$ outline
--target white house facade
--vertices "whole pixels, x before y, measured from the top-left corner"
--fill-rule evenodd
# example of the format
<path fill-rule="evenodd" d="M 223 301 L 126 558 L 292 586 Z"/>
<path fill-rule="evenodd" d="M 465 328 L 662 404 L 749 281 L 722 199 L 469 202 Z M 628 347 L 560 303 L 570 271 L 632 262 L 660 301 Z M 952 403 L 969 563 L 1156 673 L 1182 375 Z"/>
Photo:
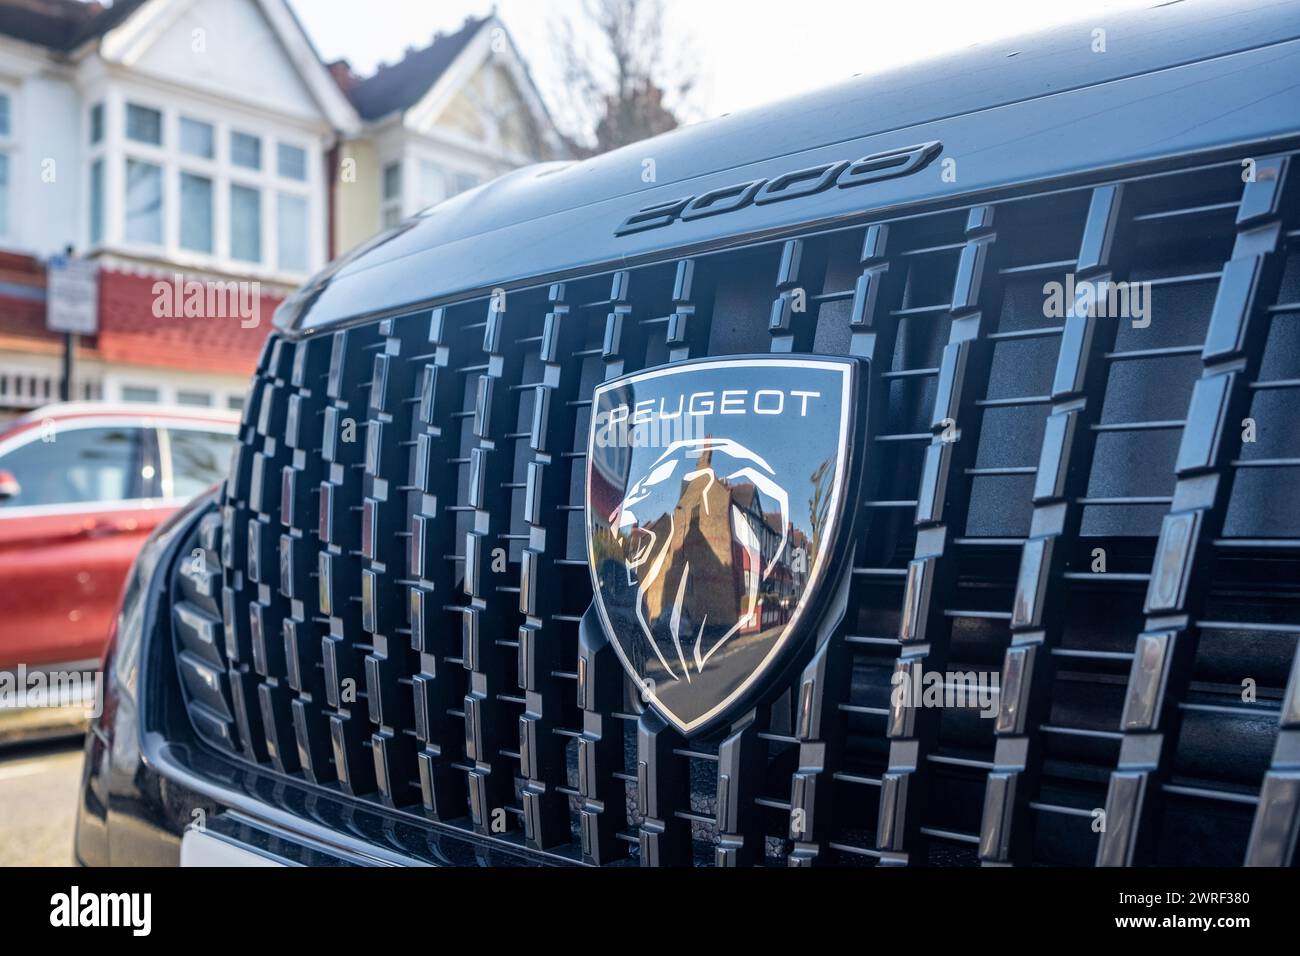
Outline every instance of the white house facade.
<path fill-rule="evenodd" d="M 107 7 L 78 0 L 0 0 L 0 419 L 58 399 L 63 339 L 45 329 L 46 263 L 69 249 L 98 263 L 98 329 L 78 341 L 71 397 L 238 407 L 278 301 L 333 257 L 420 209 L 558 150 L 546 112 L 507 30 L 495 16 L 475 21 L 363 79 L 340 63 L 324 66 L 286 0 L 119 0 Z M 185 315 L 168 297 L 167 285 L 236 286 L 256 294 L 256 321 L 219 311 Z"/>
<path fill-rule="evenodd" d="M 175 401 L 206 405 L 237 405 L 275 303 L 323 264 L 329 255 L 326 157 L 338 141 L 359 131 L 359 121 L 283 0 L 120 0 L 110 7 L 54 0 L 44 8 L 7 3 L 0 52 L 0 409 L 16 412 L 49 401 L 61 364 L 62 344 L 43 329 L 45 262 L 68 249 L 99 263 L 99 330 L 79 342 L 73 397 Z M 254 329 L 221 315 L 179 316 L 159 313 L 154 285 L 179 275 L 198 283 L 244 283 L 257 291 L 263 321 Z"/>

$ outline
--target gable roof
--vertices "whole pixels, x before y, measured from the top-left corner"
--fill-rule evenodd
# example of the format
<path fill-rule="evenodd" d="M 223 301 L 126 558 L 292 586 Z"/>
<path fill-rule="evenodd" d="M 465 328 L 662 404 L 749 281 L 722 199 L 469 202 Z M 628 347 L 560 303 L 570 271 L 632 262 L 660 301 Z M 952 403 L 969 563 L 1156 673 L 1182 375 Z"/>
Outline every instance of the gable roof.
<path fill-rule="evenodd" d="M 0 33 L 62 53 L 71 53 L 89 42 L 98 41 L 100 55 L 109 60 L 128 60 L 144 45 L 152 42 L 152 33 L 165 23 L 165 12 L 170 0 L 115 0 L 110 7 L 99 0 L 0 0 Z M 358 131 L 360 123 L 356 112 L 331 77 L 300 21 L 286 0 L 253 0 L 282 44 L 282 48 L 332 126 L 348 135 Z"/>
<path fill-rule="evenodd" d="M 119 0 L 107 7 L 97 2 L 86 3 L 81 0 L 0 0 L 0 33 L 27 42 L 61 52 L 68 52 L 86 41 L 103 35 L 131 15 L 146 0 Z"/>
<path fill-rule="evenodd" d="M 398 63 L 380 68 L 375 74 L 352 85 L 347 92 L 354 107 L 364 120 L 373 120 L 415 105 L 441 77 L 489 19 L 470 17 L 456 33 L 436 36 L 430 45 L 407 53 Z"/>

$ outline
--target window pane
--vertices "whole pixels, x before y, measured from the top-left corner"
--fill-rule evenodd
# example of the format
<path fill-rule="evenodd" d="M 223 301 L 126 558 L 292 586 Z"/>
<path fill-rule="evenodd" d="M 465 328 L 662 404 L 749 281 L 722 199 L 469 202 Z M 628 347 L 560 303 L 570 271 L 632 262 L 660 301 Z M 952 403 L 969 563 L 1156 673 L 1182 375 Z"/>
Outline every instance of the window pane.
<path fill-rule="evenodd" d="M 298 147 L 283 143 L 278 143 L 278 171 L 280 176 L 302 181 L 306 181 L 306 151 Z"/>
<path fill-rule="evenodd" d="M 167 434 L 170 446 L 173 481 L 172 496 L 179 498 L 191 498 L 226 477 L 235 441 L 234 435 L 184 429 L 168 429 Z"/>
<path fill-rule="evenodd" d="M 446 194 L 445 179 L 441 169 L 434 163 L 423 159 L 419 164 L 420 180 L 420 203 L 422 207 L 431 205 L 444 199 Z"/>
<path fill-rule="evenodd" d="M 156 145 L 161 145 L 162 139 L 162 115 L 158 110 L 127 103 L 127 137 L 138 142 Z"/>
<path fill-rule="evenodd" d="M 100 142 L 103 137 L 103 103 L 97 103 L 92 108 L 90 112 L 90 142 L 92 145 Z"/>
<path fill-rule="evenodd" d="M 134 428 L 88 428 L 61 430 L 53 442 L 33 441 L 0 458 L 0 467 L 14 474 L 21 487 L 17 496 L 0 501 L 0 509 L 16 506 L 119 501 L 140 496 L 140 483 L 138 479 L 140 431 Z"/>
<path fill-rule="evenodd" d="M 383 199 L 393 199 L 399 197 L 401 192 L 401 163 L 393 163 L 385 166 L 383 170 Z"/>
<path fill-rule="evenodd" d="M 8 154 L 0 153 L 0 234 L 7 234 L 8 230 L 9 162 Z"/>
<path fill-rule="evenodd" d="M 177 391 L 177 404 L 189 406 L 204 407 L 210 407 L 213 402 L 211 393 L 183 390 Z"/>
<path fill-rule="evenodd" d="M 303 272 L 307 270 L 307 202 L 304 197 L 285 194 L 278 194 L 277 216 L 278 220 L 278 265 L 281 270 Z"/>
<path fill-rule="evenodd" d="M 159 399 L 159 393 L 156 388 L 140 386 L 123 386 L 121 390 L 121 399 L 125 402 L 137 402 L 156 403 Z"/>
<path fill-rule="evenodd" d="M 182 152 L 198 157 L 210 159 L 214 157 L 214 130 L 212 124 L 183 117 L 180 121 L 180 148 Z"/>
<path fill-rule="evenodd" d="M 9 136 L 11 132 L 10 98 L 5 94 L 0 94 L 0 136 Z"/>
<path fill-rule="evenodd" d="M 232 184 L 231 189 L 230 226 L 231 232 L 231 256 L 236 259 L 253 262 L 261 262 L 261 208 L 260 203 L 261 193 L 256 189 Z"/>
<path fill-rule="evenodd" d="M 210 179 L 188 173 L 180 173 L 181 199 L 180 243 L 183 248 L 198 252 L 209 253 L 213 252 L 213 207 L 212 203 L 213 185 Z"/>
<path fill-rule="evenodd" d="M 227 408 L 234 411 L 242 411 L 244 407 L 245 401 L 243 396 L 236 396 L 232 395 L 227 397 L 226 404 Z"/>
<path fill-rule="evenodd" d="M 232 164 L 253 169 L 259 169 L 261 165 L 261 140 L 256 136 L 232 130 L 230 143 Z"/>
<path fill-rule="evenodd" d="M 161 169 L 158 165 L 127 159 L 126 236 L 127 240 L 157 244 L 162 244 L 162 184 Z"/>
<path fill-rule="evenodd" d="M 90 171 L 90 239 L 92 245 L 99 243 L 103 237 L 103 208 L 104 204 L 103 183 L 103 175 L 104 169 L 102 160 L 97 160 L 92 163 Z"/>
<path fill-rule="evenodd" d="M 456 193 L 460 193 L 476 187 L 480 181 L 477 175 L 470 173 L 457 173 L 455 177 L 455 189 Z"/>
<path fill-rule="evenodd" d="M 382 223 L 384 228 L 391 228 L 399 224 L 401 218 L 399 209 L 396 205 L 387 207 L 383 210 Z"/>

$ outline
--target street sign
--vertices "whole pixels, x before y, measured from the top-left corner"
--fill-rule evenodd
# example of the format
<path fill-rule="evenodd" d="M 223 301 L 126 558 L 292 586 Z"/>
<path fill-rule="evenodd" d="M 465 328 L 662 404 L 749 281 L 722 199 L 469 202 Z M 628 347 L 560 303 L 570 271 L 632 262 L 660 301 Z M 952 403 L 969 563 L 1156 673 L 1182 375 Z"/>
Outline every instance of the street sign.
<path fill-rule="evenodd" d="M 60 255 L 49 258 L 47 266 L 47 328 L 51 331 L 93 336 L 97 330 L 97 281 L 98 267 L 95 261 Z"/>

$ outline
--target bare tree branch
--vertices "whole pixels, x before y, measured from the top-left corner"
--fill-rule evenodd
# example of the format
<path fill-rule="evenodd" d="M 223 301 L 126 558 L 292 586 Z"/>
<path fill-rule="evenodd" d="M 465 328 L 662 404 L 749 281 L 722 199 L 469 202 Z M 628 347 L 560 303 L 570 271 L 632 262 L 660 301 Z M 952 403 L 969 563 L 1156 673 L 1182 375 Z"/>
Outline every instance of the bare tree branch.
<path fill-rule="evenodd" d="M 558 20 L 552 31 L 564 84 L 559 121 L 566 144 L 575 155 L 584 156 L 604 152 L 678 127 L 682 111 L 688 107 L 697 82 L 693 70 L 684 66 L 682 58 L 672 56 L 664 34 L 664 14 L 662 0 L 584 0 L 580 23 L 570 16 Z"/>

